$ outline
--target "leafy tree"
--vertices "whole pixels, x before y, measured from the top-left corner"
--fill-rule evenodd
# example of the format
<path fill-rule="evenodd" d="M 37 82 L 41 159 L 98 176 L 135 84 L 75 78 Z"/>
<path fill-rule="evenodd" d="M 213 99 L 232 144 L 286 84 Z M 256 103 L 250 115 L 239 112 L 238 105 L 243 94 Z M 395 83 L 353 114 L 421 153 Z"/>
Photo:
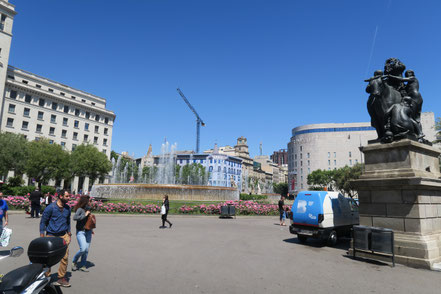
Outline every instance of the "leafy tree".
<path fill-rule="evenodd" d="M 288 194 L 288 190 L 289 188 L 288 183 L 277 183 L 279 184 L 273 183 L 273 188 L 274 192 L 283 196 L 286 196 Z"/>
<path fill-rule="evenodd" d="M 46 184 L 51 179 L 55 179 L 61 170 L 68 168 L 66 159 L 68 156 L 67 151 L 64 151 L 60 145 L 56 144 L 50 144 L 48 139 L 41 139 L 37 141 L 28 142 L 28 159 L 24 171 L 30 177 L 35 179 L 38 182 L 40 189 L 42 184 Z"/>
<path fill-rule="evenodd" d="M 22 175 L 25 169 L 28 152 L 27 148 L 28 142 L 24 136 L 18 134 L 8 133 L 0 133 L 0 176 L 6 177 L 9 171 L 14 171 L 16 175 Z"/>
<path fill-rule="evenodd" d="M 95 146 L 87 144 L 82 144 L 75 149 L 71 154 L 71 169 L 73 174 L 80 177 L 89 177 L 90 181 L 90 185 L 94 183 L 96 179 L 100 178 L 104 178 L 112 169 L 112 165 L 105 154 L 99 151 Z"/>
<path fill-rule="evenodd" d="M 154 180 L 157 174 L 158 170 L 159 169 L 155 166 L 145 166 L 142 171 L 142 175 L 143 179 L 146 179 L 148 183 L 153 183 Z"/>
<path fill-rule="evenodd" d="M 323 170 L 319 169 L 312 172 L 308 175 L 307 180 L 307 184 L 311 186 L 311 190 L 324 190 L 326 187 L 328 190 L 332 190 L 332 184 L 334 180 L 334 175 L 335 171 L 333 170 Z"/>
<path fill-rule="evenodd" d="M 350 167 L 346 166 L 335 171 L 334 176 L 335 187 L 343 193 L 348 195 L 352 197 L 356 195 L 357 193 L 352 184 L 351 185 L 351 180 L 353 180 L 357 179 L 361 176 L 362 172 L 363 166 L 362 164 L 357 164 L 352 167 Z"/>

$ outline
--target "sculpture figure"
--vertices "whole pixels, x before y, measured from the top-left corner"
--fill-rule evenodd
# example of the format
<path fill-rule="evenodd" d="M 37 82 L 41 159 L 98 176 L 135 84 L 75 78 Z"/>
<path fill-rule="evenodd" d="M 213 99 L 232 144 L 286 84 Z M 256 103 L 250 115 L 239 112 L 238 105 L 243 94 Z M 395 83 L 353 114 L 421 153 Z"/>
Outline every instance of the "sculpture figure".
<path fill-rule="evenodd" d="M 405 69 L 405 65 L 398 59 L 394 58 L 390 58 L 385 61 L 384 73 L 380 70 L 376 70 L 373 77 L 364 81 L 369 83 L 366 90 L 370 95 L 367 104 L 368 111 L 371 117 L 371 125 L 377 130 L 378 140 L 385 142 L 390 142 L 394 140 L 398 140 L 405 137 L 417 140 L 421 142 L 425 142 L 420 120 L 422 105 L 423 100 L 419 91 L 419 82 L 412 70 L 406 71 L 405 77 L 401 76 Z"/>

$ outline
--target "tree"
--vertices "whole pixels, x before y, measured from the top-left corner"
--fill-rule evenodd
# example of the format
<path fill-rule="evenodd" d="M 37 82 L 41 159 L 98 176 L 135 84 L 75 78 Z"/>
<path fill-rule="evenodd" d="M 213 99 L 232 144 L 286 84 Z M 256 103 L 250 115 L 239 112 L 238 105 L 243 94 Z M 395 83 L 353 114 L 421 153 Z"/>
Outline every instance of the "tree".
<path fill-rule="evenodd" d="M 335 171 L 333 170 L 323 170 L 319 169 L 312 172 L 308 175 L 307 179 L 307 183 L 308 185 L 312 185 L 311 190 L 324 190 L 325 188 L 329 190 L 332 190 L 332 184 L 334 180 L 334 175 Z"/>
<path fill-rule="evenodd" d="M 350 167 L 346 166 L 335 171 L 334 176 L 334 181 L 336 189 L 337 189 L 344 194 L 346 194 L 352 197 L 356 195 L 357 193 L 352 184 L 351 185 L 351 181 L 357 179 L 361 176 L 362 172 L 363 166 L 362 164 L 357 164 L 352 167 Z"/>
<path fill-rule="evenodd" d="M 50 179 L 54 179 L 61 174 L 63 174 L 68 168 L 68 154 L 66 150 L 65 152 L 59 144 L 52 144 L 46 139 L 41 139 L 37 141 L 28 142 L 28 159 L 24 171 L 29 177 L 33 178 L 37 181 L 40 188 L 42 184 L 46 184 Z"/>
<path fill-rule="evenodd" d="M 75 176 L 84 177 L 89 177 L 90 182 L 91 186 L 97 178 L 104 178 L 110 172 L 112 168 L 112 164 L 104 153 L 100 152 L 95 146 L 87 144 L 82 144 L 75 149 L 71 154 L 71 168 L 72 172 Z"/>
<path fill-rule="evenodd" d="M 28 142 L 24 136 L 22 135 L 10 133 L 0 133 L 0 176 L 6 177 L 9 171 L 14 171 L 16 176 L 19 175 L 21 176 L 24 172 L 25 167 L 28 153 L 28 149 L 27 148 Z"/>
<path fill-rule="evenodd" d="M 273 183 L 273 188 L 274 192 L 281 195 L 282 196 L 286 196 L 288 193 L 288 187 L 289 189 L 288 183 L 277 183 L 279 184 Z"/>

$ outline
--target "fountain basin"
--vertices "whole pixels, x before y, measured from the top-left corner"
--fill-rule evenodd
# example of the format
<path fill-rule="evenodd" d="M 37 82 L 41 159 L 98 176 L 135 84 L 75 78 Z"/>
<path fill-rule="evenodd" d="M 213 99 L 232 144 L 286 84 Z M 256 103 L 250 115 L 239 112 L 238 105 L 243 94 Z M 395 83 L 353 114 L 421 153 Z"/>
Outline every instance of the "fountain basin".
<path fill-rule="evenodd" d="M 168 195 L 170 200 L 187 200 L 212 201 L 239 200 L 239 191 L 237 188 L 208 186 L 186 185 L 156 184 L 122 184 L 95 184 L 92 188 L 90 195 L 96 198 L 119 199 L 138 199 L 161 200 L 166 193 Z"/>

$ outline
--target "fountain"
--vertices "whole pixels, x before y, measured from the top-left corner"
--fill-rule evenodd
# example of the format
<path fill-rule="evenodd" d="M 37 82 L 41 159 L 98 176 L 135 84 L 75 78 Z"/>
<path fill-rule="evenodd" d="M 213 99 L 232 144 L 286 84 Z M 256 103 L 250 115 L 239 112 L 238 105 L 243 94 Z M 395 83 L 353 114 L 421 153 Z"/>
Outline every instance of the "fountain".
<path fill-rule="evenodd" d="M 122 167 L 122 159 L 120 155 L 117 160 L 112 157 L 112 169 L 110 175 L 109 184 L 94 184 L 91 191 L 91 197 L 114 199 L 161 199 L 166 193 L 171 200 L 217 200 L 222 201 L 239 199 L 239 190 L 236 188 L 212 186 L 208 186 L 208 177 L 209 179 L 208 167 L 203 167 L 193 163 L 183 166 L 176 167 L 176 153 L 177 147 L 176 143 L 171 145 L 167 142 L 164 142 L 161 147 L 161 154 L 158 161 L 155 165 L 148 166 L 144 169 L 131 162 L 127 162 Z"/>

